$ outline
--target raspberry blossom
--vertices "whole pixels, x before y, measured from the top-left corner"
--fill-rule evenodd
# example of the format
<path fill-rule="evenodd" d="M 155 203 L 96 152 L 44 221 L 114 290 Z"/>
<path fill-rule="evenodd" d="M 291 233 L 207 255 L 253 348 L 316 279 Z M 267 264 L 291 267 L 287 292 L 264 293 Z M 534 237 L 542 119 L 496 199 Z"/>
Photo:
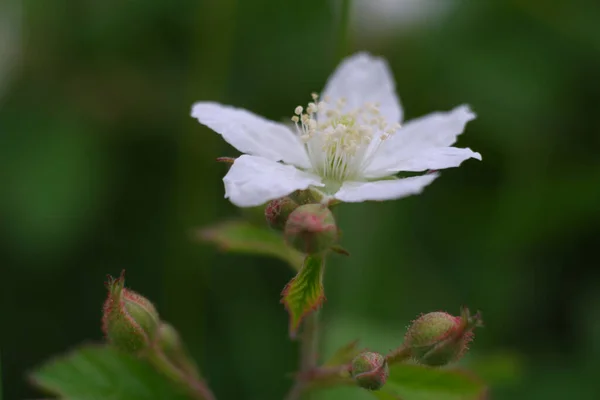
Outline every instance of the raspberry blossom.
<path fill-rule="evenodd" d="M 223 136 L 226 141 L 245 154 L 237 158 L 224 179 L 226 197 L 239 207 L 251 207 L 288 195 L 296 190 L 317 189 L 325 195 L 325 199 L 336 199 L 343 202 L 396 199 L 419 193 L 439 175 L 434 173 L 405 178 L 396 178 L 399 172 L 420 172 L 456 167 L 469 158 L 481 159 L 481 155 L 466 148 L 451 147 L 468 122 L 476 117 L 466 104 L 449 111 L 434 113 L 401 125 L 403 112 L 396 94 L 394 80 L 385 60 L 363 53 L 359 53 L 343 60 L 327 82 L 322 97 L 315 93 L 306 108 L 297 106 L 291 119 L 293 126 L 267 120 L 248 111 L 212 102 L 199 102 L 193 105 L 191 115 L 200 122 Z"/>

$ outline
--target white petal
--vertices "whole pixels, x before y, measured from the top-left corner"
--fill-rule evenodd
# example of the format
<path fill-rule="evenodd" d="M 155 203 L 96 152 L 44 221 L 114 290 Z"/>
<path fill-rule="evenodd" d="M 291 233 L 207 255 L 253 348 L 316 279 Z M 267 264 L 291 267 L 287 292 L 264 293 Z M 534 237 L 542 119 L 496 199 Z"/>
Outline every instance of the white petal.
<path fill-rule="evenodd" d="M 304 168 L 310 168 L 310 163 L 302 142 L 288 127 L 283 124 L 271 121 L 245 110 L 210 102 L 199 102 L 193 105 L 191 115 L 204 125 L 222 135 L 225 140 L 241 152 L 266 158 L 273 161 L 281 161 Z"/>
<path fill-rule="evenodd" d="M 366 53 L 357 53 L 341 62 L 329 79 L 324 89 L 323 98 L 330 97 L 333 104 L 340 98 L 345 98 L 347 102 L 344 111 L 348 111 L 361 107 L 368 102 L 380 104 L 380 111 L 389 124 L 401 122 L 402 118 L 402 110 L 395 89 L 395 81 L 386 61 L 381 58 L 374 57 Z"/>
<path fill-rule="evenodd" d="M 223 179 L 225 186 L 225 198 L 229 198 L 232 203 L 240 207 L 250 207 L 260 205 L 270 200 L 284 196 L 298 189 L 305 189 L 311 186 L 323 186 L 318 176 L 299 170 L 292 166 L 279 163 L 260 157 L 247 155 L 243 155 L 236 159 L 229 171 Z"/>
<path fill-rule="evenodd" d="M 468 106 L 462 105 L 448 112 L 437 112 L 408 122 L 392 136 L 383 142 L 377 151 L 370 165 L 366 168 L 365 176 L 379 176 L 399 171 L 420 171 L 431 169 L 448 168 L 434 163 L 429 165 L 426 158 L 435 159 L 437 157 L 427 156 L 428 152 L 442 154 L 446 151 L 449 155 L 453 150 L 435 150 L 441 148 L 447 148 L 456 142 L 457 136 L 462 133 L 467 123 L 477 117 Z M 414 165 L 413 169 L 405 169 L 409 159 L 408 165 Z M 419 157 L 424 157 L 423 161 L 415 160 Z M 477 158 L 476 152 L 471 157 Z M 416 165 L 420 169 L 415 169 Z"/>
<path fill-rule="evenodd" d="M 464 161 L 470 158 L 474 158 L 480 160 L 482 159 L 480 153 L 474 152 L 468 148 L 444 147 L 426 149 L 421 153 L 417 154 L 413 157 L 398 163 L 393 170 L 386 172 L 391 173 L 399 171 L 410 171 L 417 172 L 427 170 L 436 170 L 448 168 L 457 167 Z"/>
<path fill-rule="evenodd" d="M 438 177 L 438 174 L 428 174 L 420 176 L 391 180 L 385 180 L 370 182 L 346 182 L 334 196 L 335 198 L 345 202 L 360 202 L 370 200 L 386 200 L 397 199 L 408 196 L 421 193 L 425 186 L 429 185 L 434 179 Z"/>

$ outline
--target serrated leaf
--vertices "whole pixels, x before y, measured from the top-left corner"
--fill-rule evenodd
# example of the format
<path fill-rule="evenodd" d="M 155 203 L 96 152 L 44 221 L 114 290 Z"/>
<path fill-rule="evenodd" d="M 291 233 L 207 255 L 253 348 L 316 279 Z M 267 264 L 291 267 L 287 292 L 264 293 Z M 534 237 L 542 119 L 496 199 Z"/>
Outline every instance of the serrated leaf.
<path fill-rule="evenodd" d="M 285 244 L 281 236 L 274 231 L 268 228 L 255 226 L 249 222 L 241 220 L 232 220 L 199 230 L 197 236 L 200 240 L 211 242 L 217 245 L 223 251 L 249 254 L 264 255 L 281 259 L 291 265 L 294 269 L 299 270 L 303 260 L 303 255 L 299 252 Z"/>
<path fill-rule="evenodd" d="M 375 397 L 381 400 L 482 400 L 487 397 L 487 388 L 479 379 L 466 372 L 458 370 L 442 369 L 409 364 L 398 364 L 390 367 L 390 375 L 387 382 L 381 390 L 376 392 L 371 392 Z"/>
<path fill-rule="evenodd" d="M 302 320 L 309 313 L 318 309 L 322 304 L 325 299 L 324 290 L 322 282 L 324 267 L 324 257 L 313 255 L 307 255 L 301 270 L 285 287 L 282 293 L 282 302 L 289 314 L 289 329 L 291 338 L 295 336 Z"/>
<path fill-rule="evenodd" d="M 324 363 L 324 366 L 337 366 L 341 365 L 348 364 L 358 355 L 360 351 L 358 347 L 359 340 L 355 340 L 337 349 L 335 353 L 330 357 L 328 361 Z"/>
<path fill-rule="evenodd" d="M 98 400 L 102 399 L 129 400 L 161 400 L 165 399 L 182 400 L 190 399 L 177 386 L 144 361 L 106 346 L 86 346 L 67 354 L 48 361 L 30 375 L 32 383 L 38 388 L 62 399 L 75 400 Z"/>

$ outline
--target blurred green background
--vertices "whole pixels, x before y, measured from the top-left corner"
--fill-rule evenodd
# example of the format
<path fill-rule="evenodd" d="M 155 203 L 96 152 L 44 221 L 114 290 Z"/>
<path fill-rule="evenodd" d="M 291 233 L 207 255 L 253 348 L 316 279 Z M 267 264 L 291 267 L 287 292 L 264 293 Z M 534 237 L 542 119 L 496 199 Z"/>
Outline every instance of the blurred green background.
<path fill-rule="evenodd" d="M 278 260 L 224 254 L 191 238 L 190 231 L 242 213 L 223 198 L 222 178 L 227 168 L 213 159 L 238 154 L 216 135 L 188 116 L 193 101 L 214 100 L 246 108 L 275 120 L 288 118 L 297 104 L 305 104 L 311 91 L 319 91 L 341 57 L 362 49 L 389 58 L 407 119 L 468 102 L 478 115 L 457 144 L 483 153 L 483 162 L 471 161 L 448 171 L 421 195 L 393 202 L 342 205 L 337 214 L 351 258 L 333 257 L 326 274 L 325 351 L 359 337 L 364 347 L 384 352 L 400 344 L 406 324 L 421 312 L 443 309 L 457 314 L 462 304 L 482 310 L 487 327 L 478 331 L 466 364 L 492 384 L 492 399 L 600 399 L 600 273 L 598 255 L 600 240 L 600 141 L 598 112 L 600 95 L 600 1 L 354 0 L 348 35 L 344 35 L 339 1 L 191 0 L 69 1 L 1 0 L 0 5 L 0 176 L 1 360 L 5 400 L 40 397 L 26 382 L 26 372 L 47 358 L 80 343 L 101 340 L 100 318 L 105 276 L 127 269 L 128 285 L 155 301 L 162 317 L 178 327 L 220 399 L 281 399 L 291 382 L 288 374 L 296 369 L 296 346 L 287 339 L 287 317 L 278 296 L 293 272 Z M 369 396 L 356 388 L 321 392 L 318 399 L 365 399 Z"/>

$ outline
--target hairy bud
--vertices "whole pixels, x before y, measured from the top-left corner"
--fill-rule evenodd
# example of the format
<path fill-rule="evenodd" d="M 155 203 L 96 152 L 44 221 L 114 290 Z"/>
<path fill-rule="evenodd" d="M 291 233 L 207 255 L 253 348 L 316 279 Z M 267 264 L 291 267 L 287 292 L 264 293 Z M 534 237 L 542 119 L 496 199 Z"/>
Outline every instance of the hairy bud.
<path fill-rule="evenodd" d="M 265 217 L 270 227 L 274 229 L 282 231 L 285 227 L 287 221 L 291 213 L 298 207 L 298 203 L 297 203 L 289 197 L 283 197 L 270 201 L 265 208 Z"/>
<path fill-rule="evenodd" d="M 130 353 L 137 353 L 141 350 L 150 346 L 156 335 L 159 324 L 159 315 L 151 302 L 142 296 L 124 287 L 124 273 L 117 279 L 110 277 L 106 284 L 108 295 L 103 307 L 102 329 L 108 341 L 115 346 Z"/>
<path fill-rule="evenodd" d="M 284 236 L 285 240 L 289 245 L 306 254 L 314 254 L 322 252 L 328 249 L 337 242 L 338 236 L 338 230 L 332 213 L 326 206 L 319 204 L 308 204 L 297 207 L 289 216 L 284 231 Z"/>
<path fill-rule="evenodd" d="M 384 385 L 389 375 L 389 369 L 385 357 L 379 353 L 369 352 L 363 352 L 353 359 L 350 373 L 360 387 L 370 390 L 378 390 Z"/>
<path fill-rule="evenodd" d="M 473 316 L 470 315 L 469 310 L 465 308 L 459 317 L 453 316 L 445 312 L 434 312 L 423 315 L 414 321 L 407 331 L 404 345 L 408 347 L 413 358 L 420 363 L 432 366 L 442 366 L 460 359 L 468 349 L 468 344 L 473 338 L 473 329 L 482 325 L 482 320 L 478 313 Z"/>

